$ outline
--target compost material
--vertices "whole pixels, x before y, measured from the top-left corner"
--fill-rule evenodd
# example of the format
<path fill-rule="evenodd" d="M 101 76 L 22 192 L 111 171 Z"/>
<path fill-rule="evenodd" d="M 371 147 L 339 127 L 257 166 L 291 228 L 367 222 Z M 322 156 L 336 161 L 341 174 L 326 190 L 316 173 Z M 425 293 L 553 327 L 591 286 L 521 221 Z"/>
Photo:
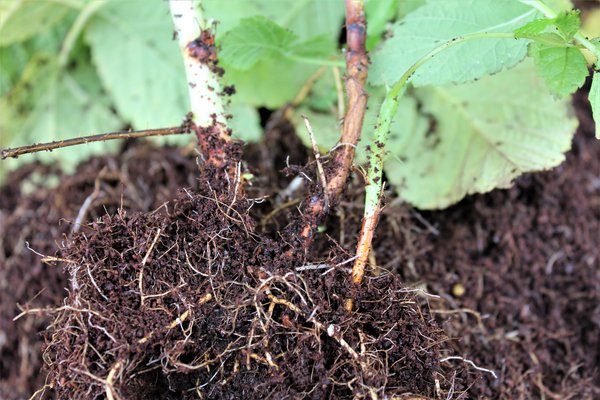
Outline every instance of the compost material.
<path fill-rule="evenodd" d="M 395 394 L 414 398 L 599 399 L 600 329 L 600 145 L 593 137 L 593 124 L 584 93 L 579 93 L 574 102 L 581 124 L 566 162 L 552 171 L 520 178 L 512 189 L 471 197 L 445 211 L 420 213 L 395 200 L 390 191 L 369 262 L 375 264 L 350 316 L 342 306 L 349 292 L 348 269 L 362 214 L 362 184 L 358 178 L 316 238 L 311 252 L 290 258 L 284 232 L 297 221 L 297 206 L 308 193 L 287 191 L 293 176 L 272 173 L 287 167 L 282 151 L 296 139 L 288 124 L 274 122 L 267 145 L 247 147 L 245 158 L 256 177 L 243 198 L 232 199 L 230 187 L 203 185 L 196 160 L 174 149 L 157 149 L 145 144 L 127 145 L 119 156 L 91 159 L 71 175 L 33 164 L 13 173 L 0 195 L 0 399 L 25 398 L 47 385 L 37 398 L 289 398 L 378 398 Z M 295 145 L 291 160 L 303 165 L 307 157 Z M 50 190 L 37 183 L 55 176 L 60 186 Z M 42 370 L 41 335 L 44 331 L 46 368 Z M 44 263 L 35 252 L 63 259 Z"/>

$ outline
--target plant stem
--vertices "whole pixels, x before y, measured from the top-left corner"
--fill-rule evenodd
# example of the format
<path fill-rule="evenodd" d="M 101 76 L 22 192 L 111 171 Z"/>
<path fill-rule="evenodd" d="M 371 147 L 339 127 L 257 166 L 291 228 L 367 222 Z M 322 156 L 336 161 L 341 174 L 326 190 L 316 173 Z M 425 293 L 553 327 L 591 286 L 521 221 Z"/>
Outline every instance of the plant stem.
<path fill-rule="evenodd" d="M 399 98 L 405 93 L 408 84 L 417 69 L 441 52 L 452 46 L 469 41 L 487 38 L 499 39 L 508 38 L 514 38 L 514 33 L 481 32 L 461 36 L 450 40 L 433 49 L 414 63 L 389 90 L 381 106 L 375 129 L 375 137 L 370 147 L 371 157 L 367 175 L 367 183 L 365 189 L 365 207 L 362 226 L 356 252 L 357 257 L 353 266 L 352 277 L 354 285 L 359 285 L 362 281 L 365 271 L 366 262 L 371 249 L 371 245 L 381 208 L 381 196 L 383 189 L 382 175 L 385 153 L 385 148 L 393 119 L 397 111 Z"/>
<path fill-rule="evenodd" d="M 346 91 L 348 104 L 339 144 L 330 151 L 332 157 L 331 166 L 327 172 L 326 177 L 327 186 L 323 188 L 323 193 L 312 197 L 303 214 L 305 221 L 298 235 L 305 249 L 309 247 L 319 222 L 327 213 L 331 206 L 336 205 L 345 186 L 354 157 L 355 149 L 361 134 L 368 96 L 364 90 L 367 77 L 369 60 L 367 54 L 365 45 L 366 39 L 366 23 L 363 0 L 346 0 L 346 23 L 347 39 L 346 62 Z"/>
<path fill-rule="evenodd" d="M 170 9 L 185 67 L 192 115 L 191 123 L 198 139 L 198 146 L 203 156 L 205 163 L 220 170 L 225 170 L 228 178 L 231 182 L 238 182 L 238 171 L 237 164 L 241 155 L 241 151 L 239 145 L 231 139 L 226 117 L 222 98 L 223 94 L 218 80 L 224 71 L 217 66 L 218 59 L 214 36 L 203 17 L 199 1 L 185 0 L 170 0 Z M 238 185 L 239 189 L 244 185 Z"/>
<path fill-rule="evenodd" d="M 165 136 L 177 134 L 190 133 L 190 128 L 189 124 L 185 123 L 178 127 L 135 131 L 114 132 L 70 139 L 26 146 L 16 148 L 4 149 L 0 150 L 0 155 L 1 159 L 14 158 L 26 154 L 44 151 L 51 151 L 55 149 L 77 145 L 109 140 L 122 139 L 138 138 L 154 136 Z"/>
<path fill-rule="evenodd" d="M 332 152 L 332 163 L 333 167 L 328 182 L 327 193 L 332 205 L 337 203 L 345 185 L 354 159 L 355 149 L 361 134 L 368 97 L 364 89 L 367 77 L 369 60 L 367 54 L 365 45 L 366 39 L 366 24 L 363 0 L 346 0 L 346 18 L 347 40 L 348 49 L 346 55 L 346 89 L 348 101 L 346 114 L 344 120 L 342 132 L 337 149 Z"/>
<path fill-rule="evenodd" d="M 326 177 L 327 186 L 323 188 L 321 195 L 313 196 L 303 212 L 304 223 L 298 235 L 305 250 L 310 246 L 318 225 L 322 218 L 326 215 L 330 207 L 336 205 L 346 184 L 354 158 L 354 153 L 361 133 L 368 97 L 364 90 L 369 66 L 369 60 L 365 46 L 367 31 L 363 0 L 346 0 L 346 40 L 348 48 L 346 50 L 346 95 L 348 99 L 348 106 L 340 139 L 339 144 L 330 151 L 333 159 Z M 287 254 L 291 255 L 294 250 L 290 249 Z"/>
<path fill-rule="evenodd" d="M 206 22 L 203 17 L 200 5 L 196 8 L 192 0 L 170 0 L 170 11 L 184 62 L 188 85 L 189 97 L 192 115 L 192 120 L 197 126 L 205 128 L 213 125 L 215 120 L 226 126 L 226 121 L 224 108 L 220 93 L 221 91 L 217 75 L 207 60 L 201 59 L 194 55 L 193 46 L 206 46 L 204 50 L 209 51 L 209 43 L 199 41 L 203 32 L 207 30 Z"/>

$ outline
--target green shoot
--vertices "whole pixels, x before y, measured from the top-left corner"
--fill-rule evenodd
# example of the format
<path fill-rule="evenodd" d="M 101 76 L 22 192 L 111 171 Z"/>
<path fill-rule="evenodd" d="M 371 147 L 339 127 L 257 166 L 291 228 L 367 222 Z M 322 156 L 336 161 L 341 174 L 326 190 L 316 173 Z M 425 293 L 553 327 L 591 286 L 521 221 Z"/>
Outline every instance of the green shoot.
<path fill-rule="evenodd" d="M 571 41 L 574 40 L 593 53 L 600 64 L 600 48 L 588 40 L 578 31 L 580 25 L 579 12 L 563 13 L 559 14 L 547 7 L 543 2 L 536 0 L 522 0 L 522 2 L 542 11 L 548 18 L 533 21 L 512 32 L 480 32 L 456 37 L 436 47 L 411 65 L 387 93 L 381 106 L 375 129 L 375 136 L 370 148 L 371 157 L 368 170 L 365 192 L 365 209 L 363 219 L 363 225 L 357 247 L 357 257 L 353 269 L 353 281 L 356 285 L 361 283 L 367 258 L 370 250 L 373 233 L 381 208 L 381 197 L 383 190 L 382 174 L 389 132 L 393 119 L 397 112 L 399 99 L 403 96 L 411 79 L 419 68 L 443 51 L 463 43 L 486 38 L 501 39 L 517 39 L 526 38 L 532 41 L 530 45 L 530 54 L 536 61 L 536 65 L 540 74 L 546 81 L 551 91 L 559 96 L 564 96 L 573 92 L 582 85 L 587 75 L 585 60 L 579 49 L 572 46 Z M 600 85 L 597 81 L 599 73 L 595 72 L 590 98 L 596 122 L 598 118 L 600 98 Z M 552 36 L 548 36 L 546 31 L 550 27 L 555 27 L 559 34 L 554 34 L 558 39 Z"/>

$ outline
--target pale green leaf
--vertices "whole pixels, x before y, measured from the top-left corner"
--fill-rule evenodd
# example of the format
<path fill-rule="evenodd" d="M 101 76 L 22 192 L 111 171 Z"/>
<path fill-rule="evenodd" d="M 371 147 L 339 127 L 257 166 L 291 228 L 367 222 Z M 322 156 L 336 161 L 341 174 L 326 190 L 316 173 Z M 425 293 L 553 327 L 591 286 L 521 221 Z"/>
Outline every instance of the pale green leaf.
<path fill-rule="evenodd" d="M 334 54 L 336 50 L 332 41 L 325 35 L 319 35 L 305 41 L 291 45 L 289 49 L 289 55 L 293 57 L 305 57 L 326 59 L 328 57 Z"/>
<path fill-rule="evenodd" d="M 365 3 L 365 16 L 368 24 L 366 47 L 369 52 L 380 42 L 388 24 L 397 14 L 399 0 L 367 0 Z"/>
<path fill-rule="evenodd" d="M 566 12 L 562 12 L 556 17 L 554 22 L 560 33 L 564 36 L 566 40 L 571 40 L 575 34 L 579 29 L 581 25 L 580 13 L 579 9 Z"/>
<path fill-rule="evenodd" d="M 182 121 L 189 108 L 188 94 L 182 58 L 176 41 L 171 40 L 173 31 L 167 3 L 157 1 L 129 0 L 108 3 L 97 11 L 90 21 L 85 36 L 87 42 L 91 47 L 93 59 L 103 84 L 112 97 L 120 115 L 132 124 L 134 129 L 143 129 L 177 125 Z"/>
<path fill-rule="evenodd" d="M 572 10 L 574 6 L 571 0 L 544 0 L 544 3 L 553 10 L 558 11 L 567 11 Z"/>
<path fill-rule="evenodd" d="M 303 41 L 319 35 L 326 35 L 331 41 L 336 41 L 344 19 L 344 5 L 342 1 L 320 0 L 251 0 L 204 0 L 202 4 L 206 15 L 218 21 L 217 38 L 225 34 L 239 24 L 240 19 L 261 15 L 292 31 Z"/>
<path fill-rule="evenodd" d="M 591 88 L 588 97 L 591 105 L 593 117 L 595 122 L 595 135 L 597 139 L 600 139 L 600 72 L 594 71 L 593 78 Z"/>
<path fill-rule="evenodd" d="M 564 154 L 569 148 L 578 121 L 570 113 L 568 100 L 557 100 L 550 96 L 542 81 L 537 76 L 533 65 L 528 61 L 515 68 L 473 83 L 456 86 L 417 89 L 416 94 L 422 105 L 422 111 L 436 122 L 423 131 L 407 131 L 398 136 L 398 144 L 391 139 L 389 145 L 396 157 L 389 157 L 385 167 L 387 178 L 395 184 L 400 197 L 421 209 L 437 209 L 446 207 L 460 200 L 466 195 L 486 192 L 498 187 L 509 187 L 514 178 L 525 172 L 545 170 L 553 167 L 564 161 Z"/>
<path fill-rule="evenodd" d="M 549 27 L 554 25 L 554 19 L 546 18 L 540 18 L 542 19 L 537 19 L 526 24 L 515 30 L 515 37 L 520 38 L 528 38 L 534 35 L 539 34 L 543 32 Z"/>
<path fill-rule="evenodd" d="M 13 147 L 70 138 L 79 136 L 109 132 L 120 128 L 124 124 L 110 109 L 110 103 L 92 66 L 83 58 L 78 59 L 75 67 L 66 71 L 59 69 L 55 60 L 45 57 L 37 57 L 30 61 L 20 81 L 7 95 L 0 99 L 0 147 Z M 118 146 L 113 142 L 81 145 L 77 150 L 69 149 L 19 158 L 15 160 L 6 160 L 0 163 L 0 168 L 11 169 L 20 163 L 29 162 L 34 158 L 49 162 L 58 162 L 69 171 L 78 163 L 92 154 L 104 153 Z"/>
<path fill-rule="evenodd" d="M 27 62 L 29 55 L 28 53 L 22 44 L 17 43 L 7 47 L 0 47 L 0 96 L 2 96 L 9 91 L 9 90 L 18 80 Z"/>
<path fill-rule="evenodd" d="M 65 17 L 61 24 L 55 25 L 51 29 L 45 30 L 43 35 L 36 35 L 22 42 L 12 44 L 8 46 L 0 47 L 0 97 L 6 93 L 17 83 L 30 59 L 35 55 L 38 57 L 43 56 L 52 57 L 60 51 L 66 33 L 76 14 L 72 13 Z"/>
<path fill-rule="evenodd" d="M 243 103 L 258 107 L 277 108 L 293 99 L 306 81 L 319 67 L 290 61 L 285 59 L 273 59 L 271 60 L 260 61 L 247 71 L 236 70 L 223 63 L 225 71 L 223 78 L 224 84 L 234 85 L 237 91 L 233 99 L 236 104 Z"/>
<path fill-rule="evenodd" d="M 247 70 L 255 64 L 261 59 L 272 58 L 283 55 L 289 51 L 291 45 L 297 38 L 292 32 L 281 27 L 270 20 L 263 16 L 257 16 L 255 17 L 242 19 L 239 25 L 226 34 L 221 43 L 222 48 L 219 56 L 223 62 L 237 69 L 243 70 Z"/>
<path fill-rule="evenodd" d="M 0 2 L 0 46 L 5 46 L 12 43 L 23 41 L 36 34 L 48 30 L 66 16 L 68 12 L 79 5 L 79 1 L 75 0 L 71 1 L 71 6 L 67 5 L 67 1 L 63 2 L 38 0 L 6 0 Z"/>
<path fill-rule="evenodd" d="M 411 12 L 422 6 L 426 4 L 427 0 L 403 0 L 398 3 L 397 14 L 397 19 L 401 19 Z"/>
<path fill-rule="evenodd" d="M 262 129 L 260 123 L 260 117 L 257 110 L 249 105 L 233 105 L 226 111 L 232 115 L 232 117 L 229 121 L 229 127 L 233 133 L 233 137 L 240 139 L 246 142 L 258 142 L 262 135 Z"/>
<path fill-rule="evenodd" d="M 545 81 L 548 87 L 552 93 L 560 97 L 566 96 L 574 92 L 584 83 L 588 73 L 586 60 L 580 50 L 574 47 L 554 47 L 539 43 L 532 43 L 530 47 L 530 52 L 535 61 L 536 66 L 540 75 Z"/>
<path fill-rule="evenodd" d="M 520 36 L 523 38 L 530 39 L 538 43 L 553 47 L 565 47 L 569 45 L 562 36 L 556 33 L 550 32 L 543 32 L 538 34 L 526 35 Z"/>
<path fill-rule="evenodd" d="M 539 12 L 515 0 L 432 0 L 395 24 L 392 38 L 387 41 L 373 54 L 371 70 L 369 74 L 371 82 L 378 85 L 392 85 L 418 60 L 440 45 L 462 35 L 486 32 L 497 32 L 508 33 L 539 17 Z M 490 39 L 486 38 L 460 43 L 445 50 L 426 62 L 415 74 L 411 82 L 417 86 L 466 82 L 513 67 L 526 56 L 528 40 L 500 39 Z"/>
<path fill-rule="evenodd" d="M 345 12 L 344 3 L 339 1 L 319 0 L 281 0 L 277 1 L 267 0 L 259 0 L 267 3 L 271 11 L 269 17 L 273 19 L 280 25 L 292 31 L 302 40 L 306 40 L 318 35 L 325 35 L 336 43 L 341 29 L 344 23 L 344 18 Z"/>

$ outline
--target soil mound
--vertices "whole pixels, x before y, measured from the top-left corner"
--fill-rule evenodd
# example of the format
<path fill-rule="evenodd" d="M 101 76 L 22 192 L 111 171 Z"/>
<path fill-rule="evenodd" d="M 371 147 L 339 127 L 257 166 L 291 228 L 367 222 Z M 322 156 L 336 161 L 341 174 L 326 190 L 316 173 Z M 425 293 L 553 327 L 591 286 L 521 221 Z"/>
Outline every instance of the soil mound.
<path fill-rule="evenodd" d="M 64 289 L 68 283 L 61 267 L 51 266 L 43 263 L 39 254 L 53 255 L 62 239 L 71 235 L 78 221 L 85 223 L 108 213 L 115 213 L 119 208 L 149 212 L 172 200 L 179 187 L 196 188 L 198 166 L 193 158 L 183 156 L 179 149 L 159 148 L 141 142 L 132 147 L 125 145 L 120 155 L 93 158 L 81 164 L 73 174 L 67 174 L 55 168 L 34 163 L 25 166 L 11 174 L 0 191 L 0 398 L 8 400 L 28 398 L 38 389 L 44 386 L 45 374 L 41 372 L 42 364 L 41 350 L 43 339 L 39 334 L 49 325 L 49 317 L 43 312 L 29 314 L 23 318 L 12 321 L 23 309 L 38 309 L 59 306 L 66 294 Z M 59 183 L 56 188 L 48 188 L 46 183 L 53 180 Z"/>
<path fill-rule="evenodd" d="M 90 160 L 70 176 L 39 166 L 28 166 L 13 174 L 0 199 L 0 399 L 25 399 L 44 384 L 38 332 L 48 327 L 47 313 L 31 312 L 16 321 L 11 320 L 24 309 L 58 307 L 45 358 L 58 370 L 50 377 L 59 398 L 103 398 L 108 392 L 123 399 L 156 397 L 253 398 L 371 396 L 370 388 L 384 388 L 386 394 L 410 392 L 437 398 L 512 398 L 599 399 L 600 322 L 600 258 L 598 242 L 600 235 L 600 143 L 593 138 L 593 124 L 584 92 L 574 98 L 581 126 L 565 163 L 552 171 L 520 178 L 512 189 L 469 198 L 446 211 L 419 213 L 393 201 L 384 211 L 372 253 L 372 263 L 394 271 L 415 289 L 408 289 L 380 268 L 381 275 L 372 274 L 351 320 L 340 305 L 348 293 L 343 262 L 351 256 L 362 213 L 362 182 L 357 181 L 316 239 L 309 259 L 324 261 L 313 264 L 284 258 L 284 240 L 277 236 L 297 214 L 298 193 L 279 204 L 274 200 L 292 179 L 273 172 L 286 167 L 280 140 L 289 143 L 294 132 L 282 128 L 278 139 L 250 150 L 245 157 L 257 170 L 248 198 L 266 199 L 260 203 L 226 201 L 199 189 L 196 160 L 182 156 L 179 151 L 137 144 L 116 156 Z M 34 190 L 22 191 L 19 182 L 36 174 L 43 180 L 57 175 L 61 185 L 52 191 L 34 184 Z M 61 245 L 68 275 L 60 267 L 45 265 L 26 245 L 49 256 Z M 97 222 L 73 235 L 75 223 L 89 197 L 90 203 L 83 220 Z M 192 188 L 176 202 L 170 202 L 180 187 Z M 414 296 L 420 286 L 440 298 Z M 140 293 L 140 266 L 151 246 L 143 271 Z M 42 398 L 55 397 L 54 390 L 46 388 Z M 476 367 L 493 369 L 498 379 Z M 438 326 L 418 305 L 435 315 Z M 297 153 L 300 165 L 306 154 Z M 390 367 L 388 377 L 380 373 Z"/>
<path fill-rule="evenodd" d="M 251 203 L 243 199 L 227 204 L 213 191 L 186 192 L 172 207 L 166 206 L 152 213 L 122 213 L 104 217 L 74 237 L 61 252 L 69 275 L 69 295 L 62 307 L 58 308 L 48 336 L 45 360 L 50 369 L 49 380 L 60 399 L 112 397 L 125 399 L 260 398 L 380 398 L 396 394 L 415 393 L 432 396 L 436 386 L 440 386 L 438 350 L 444 335 L 416 303 L 413 291 L 406 289 L 395 276 L 388 274 L 371 278 L 356 299 L 356 310 L 350 315 L 343 306 L 350 290 L 348 272 L 339 257 L 320 264 L 303 265 L 285 255 L 283 242 L 255 236 L 253 220 L 246 214 Z"/>

